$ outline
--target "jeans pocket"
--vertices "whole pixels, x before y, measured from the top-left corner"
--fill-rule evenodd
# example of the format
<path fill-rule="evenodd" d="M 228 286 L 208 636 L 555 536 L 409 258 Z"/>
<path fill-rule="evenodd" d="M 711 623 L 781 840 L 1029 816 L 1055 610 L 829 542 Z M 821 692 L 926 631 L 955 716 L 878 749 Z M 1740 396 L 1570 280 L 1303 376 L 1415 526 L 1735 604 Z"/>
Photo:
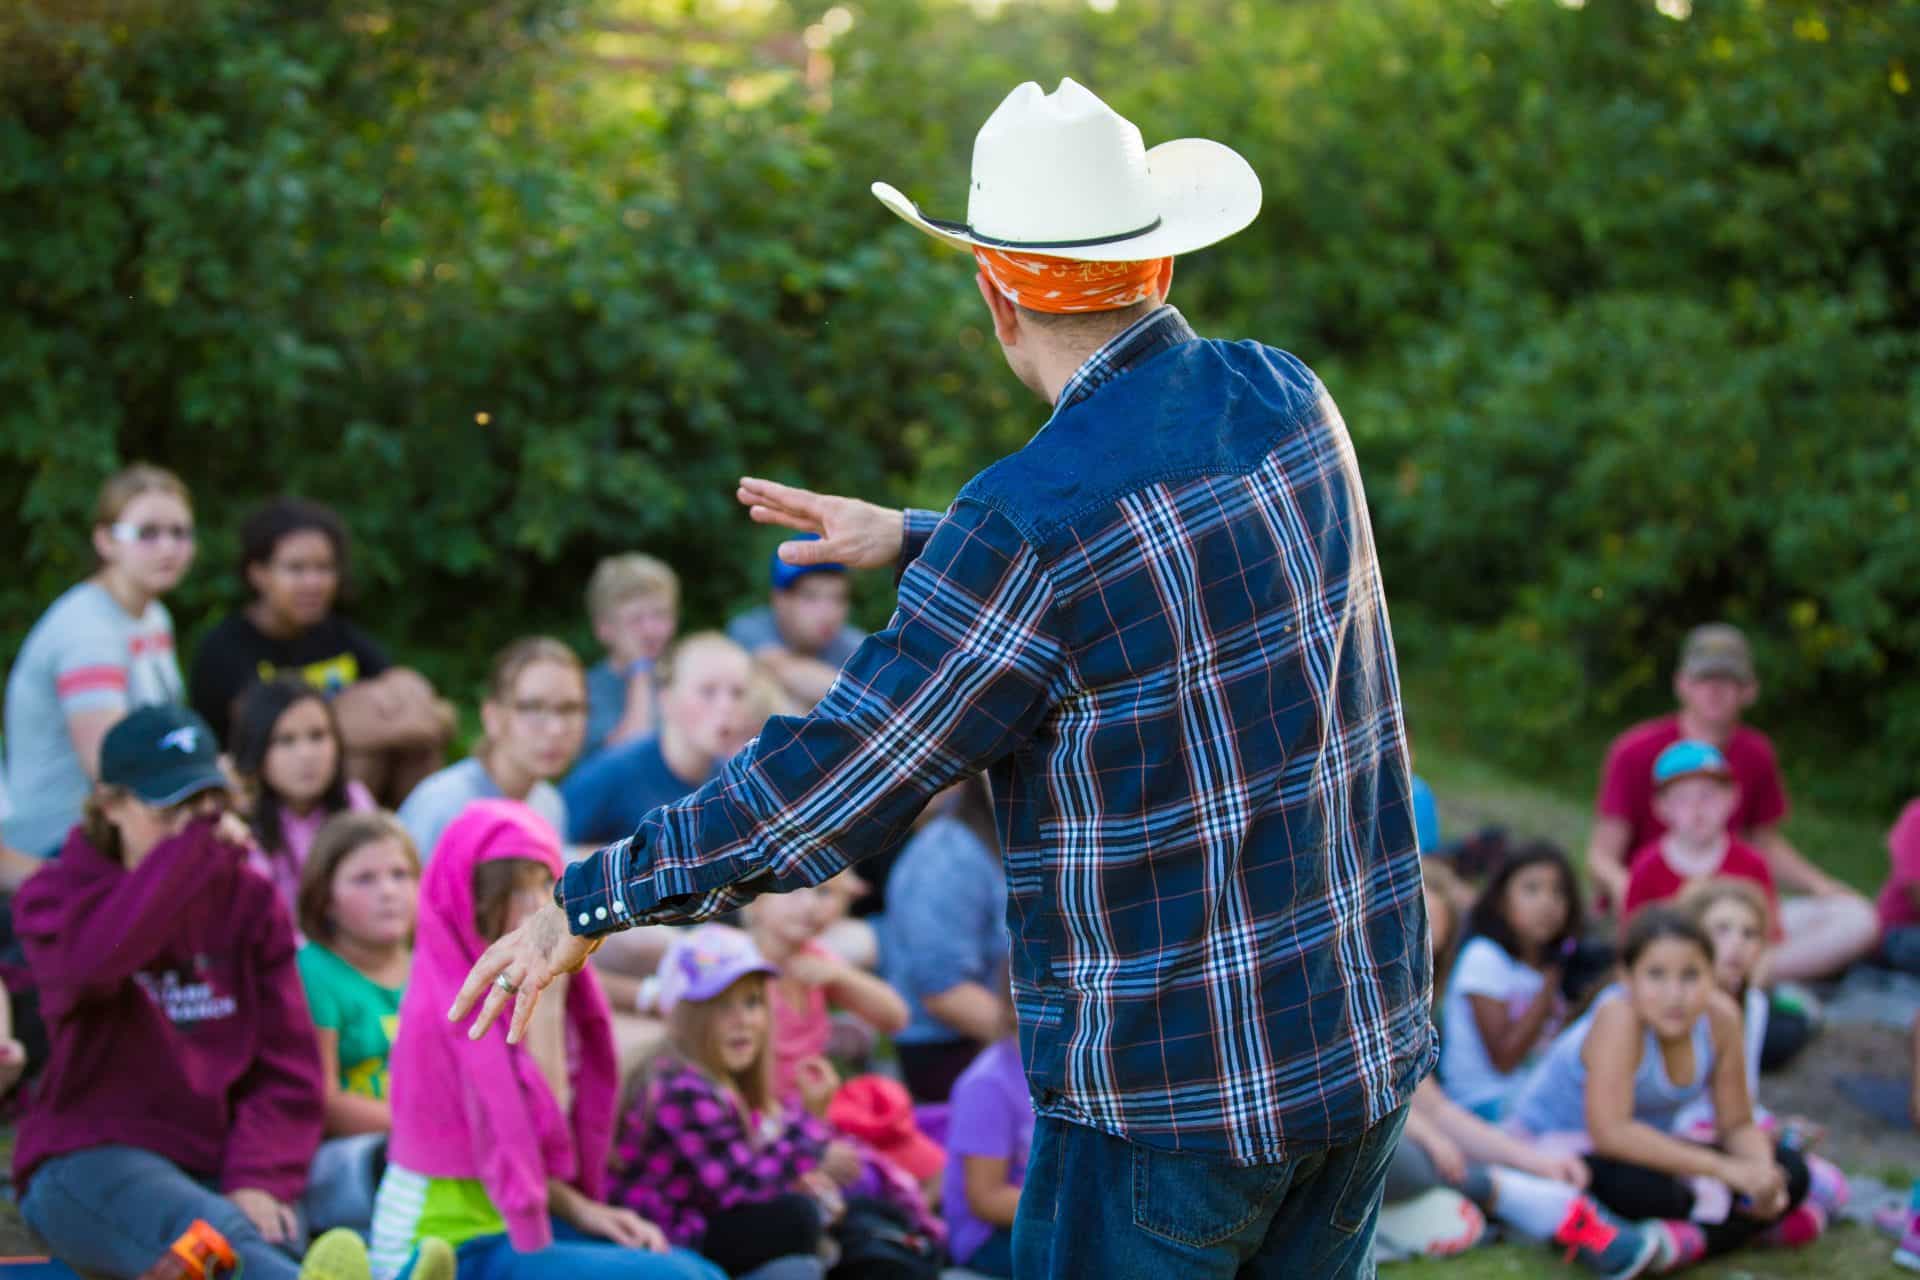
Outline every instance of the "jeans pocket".
<path fill-rule="evenodd" d="M 1290 1165 L 1236 1166 L 1224 1160 L 1131 1145 L 1132 1215 L 1135 1227 L 1177 1244 L 1198 1247 L 1213 1247 L 1242 1232 L 1274 1207 L 1288 1184 Z"/>
<path fill-rule="evenodd" d="M 1347 1147 L 1335 1153 L 1334 1162 L 1345 1164 L 1343 1185 L 1330 1216 L 1330 1224 L 1336 1229 L 1349 1235 L 1358 1233 L 1377 1209 L 1385 1183 L 1386 1173 L 1401 1138 L 1408 1110 L 1404 1107 L 1377 1123 Z"/>

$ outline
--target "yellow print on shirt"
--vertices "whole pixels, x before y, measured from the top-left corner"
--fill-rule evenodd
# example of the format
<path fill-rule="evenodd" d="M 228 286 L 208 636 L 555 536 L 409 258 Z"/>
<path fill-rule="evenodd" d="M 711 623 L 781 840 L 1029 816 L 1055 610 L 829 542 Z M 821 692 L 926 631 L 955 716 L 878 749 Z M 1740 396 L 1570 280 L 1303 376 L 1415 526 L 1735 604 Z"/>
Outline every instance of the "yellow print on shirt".
<path fill-rule="evenodd" d="M 277 668 L 270 663 L 261 660 L 257 669 L 262 682 L 270 681 L 280 674 L 295 674 L 315 688 L 331 694 L 346 688 L 358 680 L 358 663 L 354 654 L 347 652 L 299 667 Z"/>
<path fill-rule="evenodd" d="M 388 1097 L 388 1062 L 386 1057 L 368 1059 L 343 1070 L 344 1089 L 351 1094 L 379 1099 Z M 399 1017 L 395 1014 L 381 1016 L 380 1024 L 390 1047 L 397 1036 Z"/>

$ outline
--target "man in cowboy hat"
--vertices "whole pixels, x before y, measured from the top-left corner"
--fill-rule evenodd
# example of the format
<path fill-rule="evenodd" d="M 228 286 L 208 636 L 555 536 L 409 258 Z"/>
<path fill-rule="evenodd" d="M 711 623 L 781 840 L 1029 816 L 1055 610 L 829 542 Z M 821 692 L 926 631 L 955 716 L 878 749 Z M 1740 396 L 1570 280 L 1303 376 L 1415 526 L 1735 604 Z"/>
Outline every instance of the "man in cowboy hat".
<path fill-rule="evenodd" d="M 1222 240 L 1254 219 L 1261 189 L 1247 162 L 1218 143 L 1182 139 L 1145 150 L 1138 130 L 1070 79 L 1050 96 L 1030 82 L 1012 92 L 977 135 L 967 222 L 932 220 L 890 186 L 874 190 L 894 213 L 975 255 L 980 289 L 1011 368 L 1053 411 L 1029 445 L 976 475 L 945 514 L 895 511 L 747 479 L 739 492 L 756 519 L 820 535 L 781 548 L 787 561 L 899 566 L 898 609 L 888 629 L 866 640 L 810 717 L 776 720 L 713 781 L 568 871 L 551 908 L 496 945 L 475 968 L 450 1017 L 486 998 L 475 1035 L 516 995 L 512 1034 L 520 1033 L 539 988 L 623 926 L 703 919 L 765 893 L 817 882 L 899 840 L 930 796 L 976 770 L 990 771 L 1004 850 L 1022 1054 L 1039 1117 L 1013 1238 L 1016 1276 L 1355 1276 L 1367 1273 L 1379 1189 L 1414 1086 L 1431 1069 L 1430 964 L 1393 653 L 1364 496 L 1347 432 L 1321 383 L 1294 357 L 1259 344 L 1200 340 L 1166 300 L 1174 256 Z"/>

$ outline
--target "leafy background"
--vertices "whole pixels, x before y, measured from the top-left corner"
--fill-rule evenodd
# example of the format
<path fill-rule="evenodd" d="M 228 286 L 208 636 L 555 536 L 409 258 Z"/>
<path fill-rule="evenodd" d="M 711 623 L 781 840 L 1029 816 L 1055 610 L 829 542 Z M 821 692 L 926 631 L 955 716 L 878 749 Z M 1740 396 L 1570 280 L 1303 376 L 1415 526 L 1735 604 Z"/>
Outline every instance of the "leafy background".
<path fill-rule="evenodd" d="M 1160 138 L 1197 134 L 1231 140 L 1263 175 L 1266 209 L 1250 231 L 1181 265 L 1175 297 L 1204 330 L 1282 344 L 1319 369 L 1343 407 L 1364 462 L 1406 663 L 1446 690 L 1482 749 L 1536 769 L 1570 764 L 1600 727 L 1660 708 L 1680 633 L 1710 616 L 1747 625 L 1762 655 L 1766 721 L 1819 766 L 1806 780 L 1828 805 L 1883 810 L 1920 786 L 1920 130 L 1916 126 L 1920 1 L 1631 0 L 1120 0 L 1116 3 L 734 0 L 29 0 L 0 14 L 0 525 L 17 569 L 0 583 L 0 660 L 50 598 L 89 568 L 85 531 L 97 481 L 125 459 L 161 460 L 192 484 L 204 533 L 200 564 L 171 602 L 188 637 L 239 600 L 232 531 L 249 503 L 285 488 L 337 503 L 356 533 L 354 610 L 410 659 L 460 690 L 495 646 L 536 627 L 586 640 L 578 593 L 600 554 L 643 546 L 681 566 L 696 622 L 757 596 L 769 541 L 733 509 L 732 479 L 748 471 L 889 501 L 942 505 L 971 471 L 1025 439 L 1043 415 L 1003 370 L 961 259 L 894 222 L 865 192 L 883 176 L 937 209 L 961 209 L 973 127 L 1017 80 L 1074 74 Z M 860 585 L 869 621 L 885 617 L 887 583 Z"/>

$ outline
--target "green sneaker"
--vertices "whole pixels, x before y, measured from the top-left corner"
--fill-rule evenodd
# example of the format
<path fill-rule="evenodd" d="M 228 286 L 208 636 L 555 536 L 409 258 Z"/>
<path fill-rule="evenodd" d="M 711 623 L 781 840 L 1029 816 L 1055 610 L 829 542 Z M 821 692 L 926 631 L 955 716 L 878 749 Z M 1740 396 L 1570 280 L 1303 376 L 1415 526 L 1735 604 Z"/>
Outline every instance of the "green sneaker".
<path fill-rule="evenodd" d="M 303 1280 L 372 1280 L 366 1246 L 356 1233 L 346 1228 L 336 1228 L 323 1234 L 311 1244 L 301 1264 L 300 1275 Z"/>

